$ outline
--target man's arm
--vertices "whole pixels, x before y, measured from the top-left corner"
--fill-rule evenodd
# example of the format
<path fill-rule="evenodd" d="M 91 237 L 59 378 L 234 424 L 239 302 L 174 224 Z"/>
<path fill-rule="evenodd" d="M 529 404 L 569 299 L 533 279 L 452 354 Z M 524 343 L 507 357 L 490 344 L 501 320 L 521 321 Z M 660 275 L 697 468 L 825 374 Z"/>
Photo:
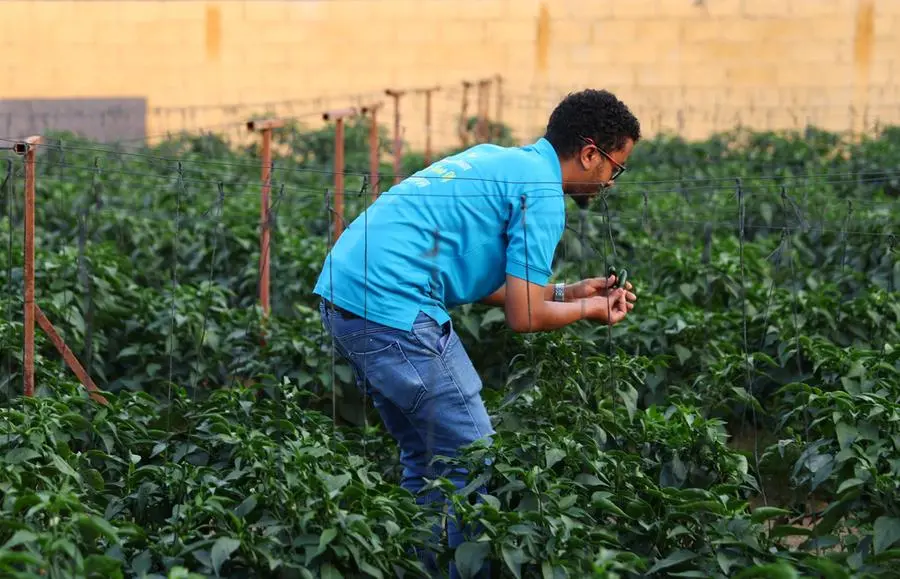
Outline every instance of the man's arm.
<path fill-rule="evenodd" d="M 549 283 L 553 256 L 564 229 L 565 219 L 565 206 L 560 194 L 550 188 L 534 190 L 520 199 L 511 200 L 511 217 L 507 227 L 508 244 L 506 255 L 506 284 L 484 301 L 503 306 L 507 325 L 516 332 L 532 332 L 554 330 L 586 318 L 592 314 L 588 306 L 596 306 L 597 302 L 582 300 L 566 302 L 552 302 L 552 287 Z"/>
<path fill-rule="evenodd" d="M 504 309 L 508 326 L 515 332 L 524 333 L 555 330 L 581 320 L 596 317 L 595 310 L 600 303 L 586 299 L 562 302 L 557 302 L 546 299 L 546 286 L 527 282 L 523 279 L 508 274 L 506 284 L 501 290 L 504 294 Z"/>
<path fill-rule="evenodd" d="M 498 289 L 479 302 L 485 305 L 499 307 L 504 307 L 506 299 L 506 283 Z M 555 283 L 551 283 L 544 286 L 543 297 L 544 301 L 554 301 L 554 289 Z M 570 288 L 567 286 L 564 291 L 564 298 L 566 302 L 571 301 Z"/>

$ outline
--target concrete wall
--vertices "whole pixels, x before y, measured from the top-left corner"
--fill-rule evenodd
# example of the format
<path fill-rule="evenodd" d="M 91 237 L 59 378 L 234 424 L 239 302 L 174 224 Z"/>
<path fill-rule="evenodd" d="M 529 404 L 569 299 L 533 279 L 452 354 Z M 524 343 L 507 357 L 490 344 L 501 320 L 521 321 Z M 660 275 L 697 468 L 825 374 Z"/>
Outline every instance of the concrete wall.
<path fill-rule="evenodd" d="M 525 139 L 538 132 L 557 98 L 572 88 L 605 87 L 617 91 L 640 115 L 648 133 L 671 128 L 694 138 L 739 123 L 764 128 L 799 126 L 809 122 L 833 129 L 871 130 L 872 124 L 900 121 L 900 0 L 435 0 L 151 1 L 147 0 L 77 1 L 4 0 L 0 5 L 0 99 L 67 99 L 66 109 L 40 117 L 58 124 L 73 114 L 73 99 L 147 99 L 146 131 L 151 134 L 210 126 L 238 134 L 246 117 L 267 107 L 278 113 L 313 116 L 323 108 L 383 98 L 383 88 L 444 86 L 434 98 L 434 138 L 441 144 L 455 144 L 455 120 L 462 102 L 461 82 L 500 74 L 504 77 L 502 116 Z M 402 100 L 404 136 L 420 146 L 424 133 L 423 96 L 411 94 Z M 14 123 L 0 117 L 0 133 L 9 132 Z M 16 130 L 22 130 L 21 103 L 16 106 Z M 497 93 L 490 95 L 492 114 Z"/>

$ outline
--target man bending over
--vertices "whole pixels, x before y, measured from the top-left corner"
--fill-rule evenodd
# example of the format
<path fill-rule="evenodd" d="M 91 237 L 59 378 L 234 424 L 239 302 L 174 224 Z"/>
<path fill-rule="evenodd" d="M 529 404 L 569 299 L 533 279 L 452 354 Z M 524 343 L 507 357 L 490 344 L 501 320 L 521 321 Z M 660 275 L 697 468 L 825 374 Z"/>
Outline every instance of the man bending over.
<path fill-rule="evenodd" d="M 322 299 L 321 310 L 324 326 L 333 338 L 337 352 L 347 360 L 400 449 L 401 485 L 426 503 L 437 499 L 435 493 L 419 494 L 426 480 L 445 475 L 462 489 L 467 473 L 442 471 L 429 463 L 432 455 L 454 456 L 459 448 L 494 434 L 481 394 L 482 382 L 452 325 L 449 309 L 476 301 L 503 308 L 507 325 L 515 332 L 548 332 L 584 319 L 612 325 L 624 319 L 636 299 L 631 286 L 612 288 L 615 277 L 586 279 L 572 284 L 549 284 L 553 256 L 565 228 L 565 194 L 581 207 L 621 175 L 640 134 L 639 122 L 622 102 L 607 91 L 586 90 L 566 96 L 551 113 L 544 136 L 528 146 L 510 148 L 483 143 L 437 162 L 387 190 L 343 232 L 328 255 L 314 291 Z M 453 548 L 465 539 L 453 523 L 448 526 L 448 544 Z"/>

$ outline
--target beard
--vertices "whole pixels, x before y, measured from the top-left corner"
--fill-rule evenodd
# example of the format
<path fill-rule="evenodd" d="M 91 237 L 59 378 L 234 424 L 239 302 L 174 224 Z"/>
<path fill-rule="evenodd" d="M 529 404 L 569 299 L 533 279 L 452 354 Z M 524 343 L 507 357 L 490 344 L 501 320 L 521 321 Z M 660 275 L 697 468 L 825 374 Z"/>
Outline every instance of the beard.
<path fill-rule="evenodd" d="M 569 190 L 565 191 L 572 199 L 578 208 L 583 209 L 587 209 L 595 198 L 606 188 L 605 184 L 590 185 L 582 184 L 572 186 Z"/>
<path fill-rule="evenodd" d="M 593 198 L 593 195 L 589 193 L 570 193 L 570 196 L 575 204 L 579 209 L 587 209 L 589 206 Z"/>

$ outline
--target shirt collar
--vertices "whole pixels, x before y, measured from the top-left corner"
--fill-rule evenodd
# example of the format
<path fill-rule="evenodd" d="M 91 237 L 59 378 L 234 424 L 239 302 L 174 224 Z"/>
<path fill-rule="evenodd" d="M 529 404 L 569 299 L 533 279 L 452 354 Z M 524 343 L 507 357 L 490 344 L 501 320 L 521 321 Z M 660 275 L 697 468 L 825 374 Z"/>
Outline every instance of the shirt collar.
<path fill-rule="evenodd" d="M 541 137 L 531 145 L 534 149 L 550 166 L 555 177 L 561 182 L 562 180 L 562 171 L 558 156 L 552 144 L 545 138 Z"/>

